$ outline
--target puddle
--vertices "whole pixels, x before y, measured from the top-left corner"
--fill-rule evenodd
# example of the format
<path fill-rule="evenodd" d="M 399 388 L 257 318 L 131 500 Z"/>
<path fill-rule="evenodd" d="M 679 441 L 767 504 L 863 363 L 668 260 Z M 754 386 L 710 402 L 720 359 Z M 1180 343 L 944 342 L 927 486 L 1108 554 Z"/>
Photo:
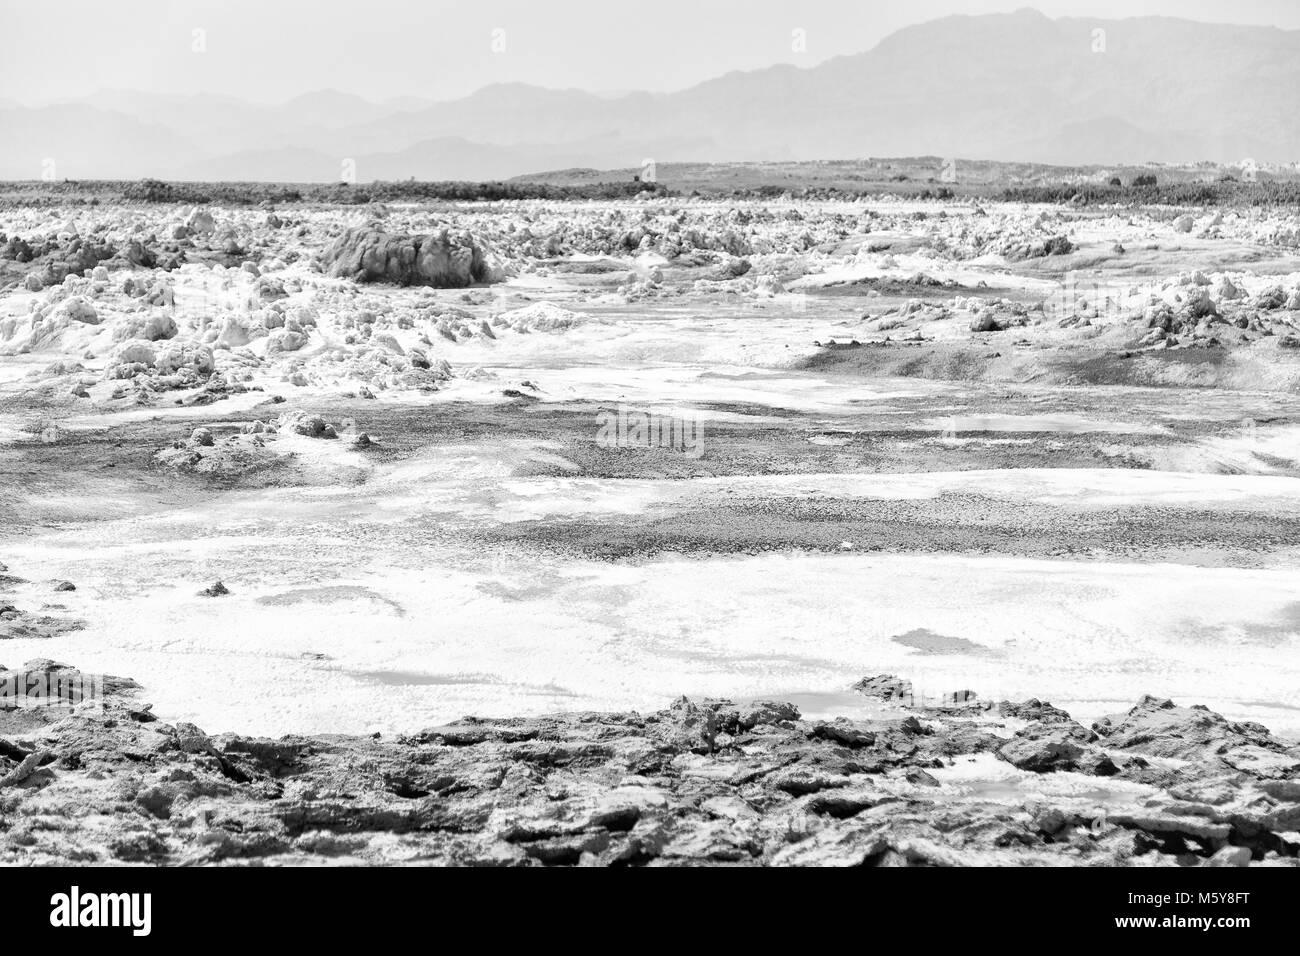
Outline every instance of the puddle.
<path fill-rule="evenodd" d="M 284 606 L 326 604 L 350 601 L 365 601 L 385 606 L 399 616 L 405 616 L 406 612 L 401 604 L 362 586 L 348 585 L 336 585 L 296 589 L 272 595 L 261 596 L 256 599 L 257 603 L 269 606 Z"/>
<path fill-rule="evenodd" d="M 494 685 L 502 683 L 501 679 L 494 675 L 460 675 L 438 674 L 399 670 L 389 671 L 378 670 L 361 672 L 352 674 L 358 679 L 388 686 L 452 686 L 475 685 Z"/>
<path fill-rule="evenodd" d="M 963 638 L 941 635 L 922 627 L 890 638 L 894 642 L 914 649 L 922 655 L 932 656 L 949 655 L 963 655 L 981 657 L 1000 657 L 1000 653 L 992 649 Z"/>
<path fill-rule="evenodd" d="M 929 427 L 950 433 L 975 432 L 1042 432 L 1064 434 L 1107 433 L 1124 434 L 1167 434 L 1167 429 L 1157 425 L 1098 421 L 1067 414 L 1019 415 L 959 415 L 930 419 L 924 423 Z"/>

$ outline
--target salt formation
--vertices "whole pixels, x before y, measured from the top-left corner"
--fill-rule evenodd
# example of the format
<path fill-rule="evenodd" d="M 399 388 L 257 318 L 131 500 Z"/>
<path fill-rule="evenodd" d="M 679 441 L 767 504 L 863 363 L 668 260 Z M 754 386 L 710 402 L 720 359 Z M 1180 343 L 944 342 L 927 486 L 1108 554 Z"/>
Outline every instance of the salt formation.
<path fill-rule="evenodd" d="M 476 282 L 500 281 L 500 273 L 487 250 L 466 233 L 453 236 L 446 230 L 433 235 L 389 234 L 370 227 L 348 229 L 322 254 L 322 262 L 329 274 L 365 282 L 387 282 L 399 285 L 423 285 L 444 288 L 466 287 Z"/>
<path fill-rule="evenodd" d="M 571 311 L 547 302 L 542 302 L 504 313 L 494 320 L 495 325 L 512 329 L 516 331 L 561 331 L 576 327 L 589 320 L 589 316 Z"/>

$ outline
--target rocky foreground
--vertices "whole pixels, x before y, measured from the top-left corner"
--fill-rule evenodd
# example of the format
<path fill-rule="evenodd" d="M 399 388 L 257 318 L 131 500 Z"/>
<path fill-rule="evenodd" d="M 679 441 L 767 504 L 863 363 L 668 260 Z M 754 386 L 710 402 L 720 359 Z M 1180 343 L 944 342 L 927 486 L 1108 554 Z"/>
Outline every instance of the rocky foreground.
<path fill-rule="evenodd" d="M 1300 845 L 1300 751 L 1254 723 L 1234 723 L 1207 709 L 1146 697 L 1128 712 L 1084 727 L 1061 710 L 1039 701 L 986 703 L 965 690 L 933 705 L 917 701 L 908 682 L 883 675 L 858 682 L 872 719 L 804 720 L 789 703 L 681 699 L 659 713 L 580 713 L 502 720 L 468 719 L 405 737 L 210 737 L 191 724 L 165 724 L 137 699 L 141 689 L 129 679 L 103 678 L 101 703 L 62 700 L 85 676 L 65 665 L 36 660 L 17 671 L 0 670 L 8 695 L 0 704 L 0 864 L 417 863 L 463 865 L 1295 865 Z M 13 689 L 49 687 L 56 706 L 18 706 Z"/>

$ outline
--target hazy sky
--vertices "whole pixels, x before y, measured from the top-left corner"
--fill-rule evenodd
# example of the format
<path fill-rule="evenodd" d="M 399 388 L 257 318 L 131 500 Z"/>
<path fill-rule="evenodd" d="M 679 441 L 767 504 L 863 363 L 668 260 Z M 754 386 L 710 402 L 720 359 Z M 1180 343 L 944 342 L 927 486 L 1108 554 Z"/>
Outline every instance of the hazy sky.
<path fill-rule="evenodd" d="M 223 93 L 274 103 L 311 90 L 334 88 L 376 99 L 407 95 L 440 99 L 456 98 L 493 82 L 511 81 L 601 91 L 679 89 L 732 70 L 755 69 L 782 61 L 808 67 L 835 55 L 862 52 L 899 27 L 955 13 L 1010 11 L 1032 5 L 1050 16 L 1114 18 L 1147 14 L 1300 29 L 1300 3 L 1295 0 L 989 0 L 905 0 L 899 3 L 864 0 L 481 0 L 125 0 L 0 0 L 0 96 L 30 105 L 105 89 Z M 792 51 L 792 30 L 805 30 L 806 52 Z"/>

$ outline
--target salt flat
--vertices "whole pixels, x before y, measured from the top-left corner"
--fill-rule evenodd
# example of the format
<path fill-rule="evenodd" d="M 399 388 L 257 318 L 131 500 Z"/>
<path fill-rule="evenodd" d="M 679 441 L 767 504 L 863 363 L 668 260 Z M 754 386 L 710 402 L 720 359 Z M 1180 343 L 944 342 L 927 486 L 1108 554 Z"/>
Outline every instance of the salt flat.
<path fill-rule="evenodd" d="M 1194 276 L 1171 251 L 1167 273 L 1132 277 L 1111 245 L 1171 235 L 1167 220 L 953 203 L 943 220 L 915 218 L 934 203 L 756 205 L 731 249 L 682 250 L 681 231 L 629 251 L 620 230 L 673 219 L 715 234 L 729 207 L 659 202 L 601 206 L 557 204 L 449 215 L 481 236 L 494 275 L 467 291 L 366 284 L 323 273 L 316 257 L 327 238 L 378 213 L 382 229 L 419 228 L 449 216 L 416 205 L 375 211 L 301 210 L 297 232 L 266 229 L 256 211 L 214 209 L 215 229 L 179 241 L 186 260 L 167 273 L 132 267 L 0 297 L 0 453 L 8 522 L 0 538 L 10 604 L 83 622 L 79 631 L 0 642 L 6 662 L 51 656 L 141 681 L 162 718 L 251 733 L 408 732 L 470 713 L 535 715 L 563 710 L 657 709 L 679 694 L 805 699 L 845 713 L 841 693 L 862 674 L 905 673 L 922 695 L 972 688 L 987 698 L 1046 698 L 1088 720 L 1147 693 L 1205 703 L 1226 715 L 1300 735 L 1300 597 L 1295 586 L 1300 540 L 1300 413 L 1296 365 L 1279 346 L 1300 313 L 1290 306 L 1168 333 L 1160 323 L 1208 289 L 1222 316 L 1279 285 L 1288 296 L 1298 273 Z M 698 428 L 700 456 L 677 447 L 601 446 L 598 417 L 621 409 Z M 1014 243 L 1065 233 L 1104 281 L 1127 283 L 1121 302 L 1091 302 L 1056 256 L 1020 258 Z M 1207 226 L 1207 242 L 1270 248 L 1244 216 Z M 186 211 L 135 209 L 97 214 L 164 232 Z M 138 368 L 123 360 L 126 337 L 161 324 L 171 336 L 145 341 Z M 568 235 L 541 257 L 511 224 L 526 214 L 533 234 Z M 18 213 L 9 232 L 48 230 L 46 214 Z M 61 317 L 78 296 L 100 313 L 93 324 Z M 119 291 L 123 275 L 143 276 L 144 298 Z M 231 592 L 215 599 L 197 593 L 217 579 Z M 76 591 L 50 593 L 50 580 L 75 581 Z M 337 439 L 302 426 L 316 415 Z"/>

